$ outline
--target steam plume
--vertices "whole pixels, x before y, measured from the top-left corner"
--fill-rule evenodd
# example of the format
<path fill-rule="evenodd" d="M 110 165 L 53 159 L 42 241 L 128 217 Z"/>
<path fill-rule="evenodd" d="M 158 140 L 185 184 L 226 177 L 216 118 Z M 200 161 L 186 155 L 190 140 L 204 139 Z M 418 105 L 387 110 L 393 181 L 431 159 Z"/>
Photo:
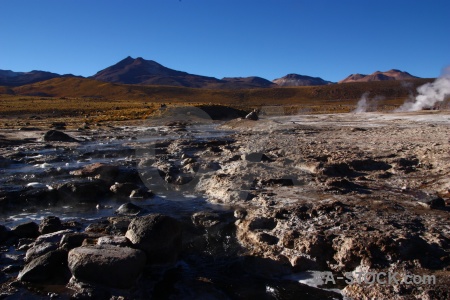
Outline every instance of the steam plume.
<path fill-rule="evenodd" d="M 377 96 L 372 99 L 369 99 L 369 92 L 365 92 L 361 97 L 357 104 L 357 106 L 353 113 L 362 113 L 370 111 L 376 111 L 378 105 L 378 101 L 382 100 L 385 98 L 382 96 Z"/>
<path fill-rule="evenodd" d="M 417 88 L 418 94 L 415 98 L 413 102 L 406 102 L 399 108 L 395 111 L 416 111 L 421 110 L 425 108 L 429 108 L 434 107 L 437 103 L 442 102 L 450 95 L 450 67 L 447 67 L 444 71 L 442 76 L 441 76 L 431 83 L 427 83 Z"/>
<path fill-rule="evenodd" d="M 357 113 L 362 113 L 367 111 L 368 102 L 368 98 L 369 92 L 365 92 L 361 97 L 357 104 L 357 106 L 355 110 L 352 112 Z"/>

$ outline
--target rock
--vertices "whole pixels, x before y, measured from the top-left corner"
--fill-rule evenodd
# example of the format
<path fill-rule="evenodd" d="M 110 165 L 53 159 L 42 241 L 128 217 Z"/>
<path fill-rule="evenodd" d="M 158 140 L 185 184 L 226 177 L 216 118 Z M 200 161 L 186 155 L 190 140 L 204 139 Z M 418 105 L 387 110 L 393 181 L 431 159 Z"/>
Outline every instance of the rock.
<path fill-rule="evenodd" d="M 33 238 L 19 238 L 16 244 L 16 246 L 15 248 L 20 251 L 25 251 L 32 247 L 34 245 L 35 239 Z"/>
<path fill-rule="evenodd" d="M 44 141 L 48 142 L 52 141 L 59 142 L 79 142 L 78 140 L 70 136 L 63 132 L 56 130 L 51 130 L 47 132 L 46 132 L 43 137 Z"/>
<path fill-rule="evenodd" d="M 131 194 L 133 190 L 139 190 L 139 186 L 133 183 L 116 183 L 110 187 L 110 191 L 119 196 L 129 197 Z"/>
<path fill-rule="evenodd" d="M 73 233 L 73 230 L 67 229 L 66 230 L 62 230 L 46 234 L 42 235 L 37 238 L 35 242 L 36 244 L 43 243 L 57 243 L 59 244 L 63 237 L 67 234 Z"/>
<path fill-rule="evenodd" d="M 120 171 L 119 167 L 115 165 L 111 165 L 100 163 L 95 163 L 93 164 L 87 165 L 85 166 L 81 169 L 70 172 L 70 174 L 75 176 L 90 177 L 94 177 L 100 179 L 102 179 L 109 182 L 115 179 L 118 175 Z"/>
<path fill-rule="evenodd" d="M 55 250 L 38 257 L 29 262 L 18 275 L 18 279 L 21 281 L 37 283 L 44 283 L 55 278 L 59 278 L 66 277 L 65 274 L 67 270 L 67 251 L 63 250 Z"/>
<path fill-rule="evenodd" d="M 235 218 L 241 220 L 239 219 L 244 219 L 247 215 L 247 211 L 243 209 L 236 209 L 234 212 L 234 216 Z"/>
<path fill-rule="evenodd" d="M 110 193 L 108 184 L 102 180 L 85 180 L 83 181 L 67 182 L 56 187 L 60 201 L 64 201 L 73 202 L 71 201 L 86 203 L 98 203 L 101 198 L 107 197 Z"/>
<path fill-rule="evenodd" d="M 70 251 L 68 257 L 68 264 L 71 272 L 78 280 L 96 283 L 116 288 L 130 288 L 135 284 L 136 280 L 143 270 L 146 262 L 145 253 L 139 250 L 126 247 L 119 247 L 108 245 L 95 245 L 93 246 L 88 246 L 75 248 Z"/>
<path fill-rule="evenodd" d="M 186 166 L 190 164 L 196 163 L 196 160 L 194 158 L 186 157 L 188 158 L 184 158 L 181 162 L 181 166 Z"/>
<path fill-rule="evenodd" d="M 428 195 L 428 197 L 423 198 L 418 201 L 419 204 L 427 208 L 436 209 L 441 209 L 445 208 L 446 205 L 445 200 L 438 196 Z"/>
<path fill-rule="evenodd" d="M 122 215 L 128 215 L 130 216 L 137 215 L 145 210 L 142 209 L 142 208 L 132 203 L 128 202 L 129 203 L 122 204 L 116 211 L 117 214 Z"/>
<path fill-rule="evenodd" d="M 131 246 L 131 244 L 129 240 L 126 237 L 122 236 L 101 236 L 103 237 L 99 237 L 97 241 L 97 245 L 107 245 L 124 247 Z"/>
<path fill-rule="evenodd" d="M 85 232 L 99 234 L 105 235 L 109 234 L 110 227 L 110 223 L 106 220 L 102 220 L 95 223 L 92 223 L 87 226 L 85 230 Z"/>
<path fill-rule="evenodd" d="M 57 203 L 58 199 L 56 191 L 48 189 L 48 187 L 34 187 L 30 186 L 21 192 L 18 199 L 16 200 L 16 204 L 28 205 L 45 206 L 54 205 Z"/>
<path fill-rule="evenodd" d="M 35 245 L 28 249 L 25 256 L 25 262 L 29 262 L 38 257 L 47 253 L 55 250 L 58 248 L 58 244 L 45 242 L 46 243 L 41 243 L 37 245 Z"/>
<path fill-rule="evenodd" d="M 273 160 L 266 155 L 267 154 L 256 152 L 252 152 L 250 153 L 242 154 L 241 157 L 241 159 L 246 161 L 253 162 L 273 162 Z"/>
<path fill-rule="evenodd" d="M 82 232 L 74 232 L 76 233 L 71 233 L 65 234 L 62 238 L 60 242 L 60 248 L 68 250 L 70 250 L 77 247 L 80 247 L 85 239 L 92 236 L 90 234 Z"/>
<path fill-rule="evenodd" d="M 196 227 L 201 227 L 208 228 L 216 225 L 220 223 L 221 219 L 219 214 L 218 213 L 208 212 L 196 212 L 191 217 L 192 221 Z"/>
<path fill-rule="evenodd" d="M 9 238 L 10 234 L 10 232 L 8 228 L 2 225 L 0 225 L 0 243 L 1 243 Z"/>
<path fill-rule="evenodd" d="M 132 221 L 130 217 L 124 216 L 117 216 L 115 217 L 110 217 L 109 216 L 108 221 L 110 225 L 110 228 L 112 232 L 117 232 L 121 234 L 119 235 L 124 235 L 128 229 L 128 227 L 131 222 Z"/>
<path fill-rule="evenodd" d="M 39 225 L 34 222 L 28 222 L 19 225 L 11 229 L 12 234 L 19 238 L 35 238 L 39 236 Z"/>
<path fill-rule="evenodd" d="M 228 225 L 234 221 L 233 212 L 217 212 L 201 211 L 193 214 L 191 218 L 193 223 L 196 227 L 207 228 L 216 227 L 217 225 L 221 225 L 221 227 Z"/>
<path fill-rule="evenodd" d="M 62 224 L 59 218 L 54 216 L 47 216 L 49 217 L 45 217 L 40 223 L 39 226 L 39 230 L 41 234 L 45 234 L 54 232 L 62 230 L 63 228 Z"/>
<path fill-rule="evenodd" d="M 133 244 L 137 248 L 143 250 L 147 255 L 148 262 L 152 264 L 167 263 L 173 263 L 176 259 L 181 250 L 181 241 L 182 229 L 180 224 L 178 221 L 171 217 L 159 214 L 151 214 L 146 216 L 135 218 L 130 224 L 128 230 L 125 235 Z"/>
<path fill-rule="evenodd" d="M 133 199 L 137 199 L 150 198 L 154 196 L 154 193 L 150 190 L 144 191 L 140 189 L 134 189 L 136 190 L 132 190 L 129 196 L 129 198 Z"/>
<path fill-rule="evenodd" d="M 23 127 L 19 128 L 19 131 L 41 131 L 41 129 L 37 127 Z"/>
<path fill-rule="evenodd" d="M 67 125 L 65 122 L 52 122 L 50 128 L 56 129 L 59 130 L 65 130 Z"/>
<path fill-rule="evenodd" d="M 250 120 L 254 120 L 255 121 L 259 119 L 256 110 L 253 110 L 253 111 L 246 115 L 245 118 L 246 119 Z"/>

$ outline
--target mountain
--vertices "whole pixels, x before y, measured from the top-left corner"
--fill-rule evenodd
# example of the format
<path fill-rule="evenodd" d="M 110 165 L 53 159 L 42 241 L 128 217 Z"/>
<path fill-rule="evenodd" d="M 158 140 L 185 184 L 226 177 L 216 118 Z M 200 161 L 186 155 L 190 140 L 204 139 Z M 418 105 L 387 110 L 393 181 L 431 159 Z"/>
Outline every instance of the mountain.
<path fill-rule="evenodd" d="M 383 81 L 388 80 L 403 80 L 418 79 L 419 77 L 414 76 L 406 72 L 395 69 L 391 69 L 391 70 L 384 72 L 377 71 L 369 75 L 359 74 L 352 74 L 345 78 L 337 83 L 360 82 Z"/>
<path fill-rule="evenodd" d="M 16 72 L 9 70 L 0 70 L 0 86 L 19 86 L 23 85 L 30 84 L 55 78 L 66 77 L 73 77 L 75 76 L 70 74 L 64 75 L 43 71 L 34 70 L 30 72 Z"/>
<path fill-rule="evenodd" d="M 260 77 L 254 76 L 250 76 L 252 77 L 226 77 L 222 78 L 222 82 L 220 86 L 222 88 L 238 89 L 243 88 L 263 88 L 276 87 L 277 85 L 270 81 L 266 79 Z"/>
<path fill-rule="evenodd" d="M 165 67 L 154 61 L 150 60 L 146 60 L 140 57 L 135 59 L 129 56 L 114 65 L 97 72 L 92 78 L 101 81 L 113 83 L 151 85 L 158 85 L 179 86 L 200 88 L 212 84 L 222 82 L 217 78 L 190 74 L 189 73 L 175 70 Z"/>
<path fill-rule="evenodd" d="M 323 80 L 322 78 L 318 77 L 312 77 L 303 75 L 295 74 L 289 74 L 285 76 L 284 77 L 273 80 L 273 83 L 277 84 L 279 86 L 314 86 L 331 84 L 333 82 Z"/>

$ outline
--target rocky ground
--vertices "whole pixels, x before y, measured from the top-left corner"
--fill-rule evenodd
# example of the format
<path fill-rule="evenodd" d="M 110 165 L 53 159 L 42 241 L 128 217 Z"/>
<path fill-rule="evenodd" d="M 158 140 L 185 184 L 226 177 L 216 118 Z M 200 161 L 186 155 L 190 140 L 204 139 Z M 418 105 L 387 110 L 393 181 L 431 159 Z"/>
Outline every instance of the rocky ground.
<path fill-rule="evenodd" d="M 0 193 L 0 205 L 4 218 L 0 230 L 1 255 L 0 297 L 43 297 L 83 299 L 120 297 L 124 298 L 189 299 L 295 299 L 301 298 L 319 299 L 448 299 L 450 279 L 450 161 L 449 142 L 450 112 L 427 111 L 418 113 L 384 114 L 377 113 L 262 117 L 258 120 L 235 119 L 220 126 L 230 134 L 197 138 L 186 120 L 172 120 L 150 130 L 113 125 L 108 127 L 86 124 L 65 131 L 63 124 L 51 130 L 36 128 L 2 130 L 1 135 L 0 164 L 3 169 Z M 363 282 L 348 284 L 341 280 L 318 289 L 292 280 L 295 276 L 312 270 L 330 272 L 335 276 L 372 272 L 397 273 L 399 278 L 409 275 L 427 275 L 436 277 L 435 283 L 415 284 L 395 281 L 385 284 Z M 85 208 L 103 212 L 95 218 L 55 216 L 50 208 L 69 207 L 74 210 Z M 10 218 L 20 213 L 30 214 L 50 210 L 40 221 L 18 223 Z M 182 195 L 183 200 L 167 205 L 167 197 L 175 194 Z"/>

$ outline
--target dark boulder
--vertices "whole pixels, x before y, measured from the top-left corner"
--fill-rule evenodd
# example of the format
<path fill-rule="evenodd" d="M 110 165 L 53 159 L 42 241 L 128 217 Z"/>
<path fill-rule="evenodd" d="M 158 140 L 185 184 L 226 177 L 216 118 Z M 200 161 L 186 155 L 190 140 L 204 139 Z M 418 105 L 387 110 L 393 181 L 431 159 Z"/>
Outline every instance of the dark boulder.
<path fill-rule="evenodd" d="M 110 287 L 121 288 L 130 288 L 135 284 L 136 280 L 143 270 L 146 260 L 144 252 L 127 247 L 119 247 L 108 245 L 94 245 L 75 248 L 69 252 L 68 261 L 69 268 L 75 278 L 81 281 L 102 284 Z"/>
<path fill-rule="evenodd" d="M 74 248 L 80 247 L 85 239 L 90 237 L 91 235 L 87 233 L 81 232 L 74 232 L 76 233 L 71 233 L 65 234 L 62 238 L 60 242 L 60 248 L 67 249 L 65 250 L 70 250 Z"/>
<path fill-rule="evenodd" d="M 41 234 L 46 234 L 62 230 L 63 226 L 60 219 L 58 217 L 52 216 L 47 216 L 40 222 L 39 226 L 39 230 Z"/>
<path fill-rule="evenodd" d="M 101 180 L 84 180 L 82 181 L 68 182 L 60 185 L 56 187 L 60 201 L 72 201 L 86 203 L 98 203 L 99 199 L 106 197 L 110 194 L 109 185 L 105 181 Z"/>
<path fill-rule="evenodd" d="M 100 163 L 95 163 L 93 164 L 87 165 L 80 169 L 70 172 L 71 175 L 85 177 L 93 177 L 104 180 L 108 182 L 114 182 L 116 178 L 119 174 L 120 170 L 119 166 Z"/>
<path fill-rule="evenodd" d="M 25 257 L 25 261 L 29 262 L 37 258 L 38 257 L 50 252 L 53 251 L 57 250 L 58 246 L 58 244 L 45 242 L 46 243 L 41 243 L 33 246 L 27 250 Z"/>
<path fill-rule="evenodd" d="M 148 262 L 152 264 L 162 264 L 175 262 L 181 250 L 182 234 L 181 224 L 175 219 L 171 217 L 159 214 L 153 214 L 136 218 L 130 224 L 125 236 L 133 243 L 134 247 L 142 250 L 147 254 Z"/>
<path fill-rule="evenodd" d="M 32 205 L 41 206 L 51 206 L 56 204 L 58 200 L 57 194 L 55 190 L 51 190 L 46 187 L 28 187 L 21 191 L 19 195 L 15 202 L 16 205 L 28 205 L 28 206 Z"/>
<path fill-rule="evenodd" d="M 64 235 L 69 234 L 73 232 L 73 230 L 67 229 L 66 230 L 62 230 L 46 234 L 42 235 L 37 238 L 35 242 L 36 244 L 43 243 L 60 243 L 60 242 L 64 236 Z"/>
<path fill-rule="evenodd" d="M 62 280 L 67 278 L 67 251 L 63 250 L 56 250 L 47 253 L 34 259 L 26 265 L 20 273 L 19 272 L 18 279 L 21 281 L 36 283 L 46 283 L 50 281 L 57 280 Z"/>
<path fill-rule="evenodd" d="M 11 231 L 13 235 L 19 238 L 35 238 L 39 236 L 39 225 L 34 222 L 28 222 L 19 225 L 13 228 L 12 229 Z"/>
<path fill-rule="evenodd" d="M 257 112 L 254 109 L 253 111 L 246 115 L 245 118 L 246 119 L 250 120 L 254 120 L 255 121 L 259 119 Z"/>
<path fill-rule="evenodd" d="M 117 214 L 122 215 L 128 215 L 130 216 L 137 215 L 144 211 L 144 209 L 132 203 L 128 202 L 129 203 L 122 204 L 116 211 Z"/>
<path fill-rule="evenodd" d="M 130 196 L 132 191 L 134 190 L 138 190 L 139 188 L 139 186 L 133 183 L 126 182 L 128 183 L 116 183 L 110 187 L 110 191 L 118 196 L 127 197 L 129 197 Z"/>
<path fill-rule="evenodd" d="M 45 133 L 43 137 L 44 141 L 48 142 L 52 141 L 57 142 L 79 142 L 78 140 L 70 136 L 63 132 L 56 130 L 50 130 Z"/>

